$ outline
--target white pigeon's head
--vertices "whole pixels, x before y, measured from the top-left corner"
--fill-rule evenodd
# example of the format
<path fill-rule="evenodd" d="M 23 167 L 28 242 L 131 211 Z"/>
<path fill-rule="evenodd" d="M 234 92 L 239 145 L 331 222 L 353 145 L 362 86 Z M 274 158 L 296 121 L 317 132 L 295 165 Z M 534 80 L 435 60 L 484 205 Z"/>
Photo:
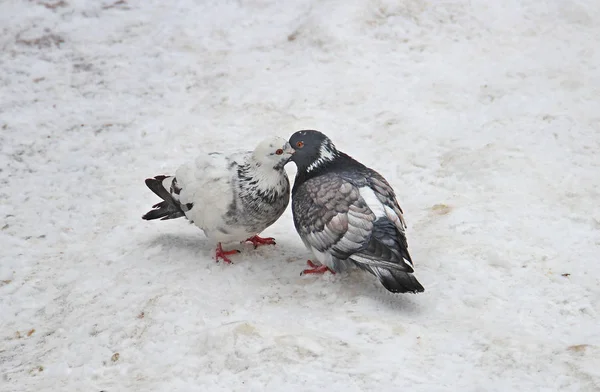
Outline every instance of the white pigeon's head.
<path fill-rule="evenodd" d="M 295 150 L 291 160 L 295 162 L 298 167 L 299 171 L 310 172 L 326 165 L 336 159 L 340 154 L 332 142 L 327 136 L 320 132 L 315 130 L 302 130 L 293 134 L 289 139 L 290 144 Z"/>
<path fill-rule="evenodd" d="M 294 152 L 294 150 L 286 140 L 280 137 L 271 137 L 260 142 L 253 152 L 253 159 L 260 165 L 270 165 L 276 170 L 282 170 L 285 165 L 289 162 Z"/>

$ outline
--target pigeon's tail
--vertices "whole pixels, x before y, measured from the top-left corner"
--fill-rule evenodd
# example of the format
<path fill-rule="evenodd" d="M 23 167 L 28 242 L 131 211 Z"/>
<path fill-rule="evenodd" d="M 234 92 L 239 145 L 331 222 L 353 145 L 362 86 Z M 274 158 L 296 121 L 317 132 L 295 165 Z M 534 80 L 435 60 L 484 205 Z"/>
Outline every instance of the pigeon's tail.
<path fill-rule="evenodd" d="M 161 218 L 163 220 L 179 218 L 185 216 L 185 213 L 180 202 L 173 197 L 172 193 L 179 194 L 180 188 L 178 188 L 175 177 L 159 176 L 152 178 L 146 179 L 145 182 L 149 189 L 162 199 L 164 200 L 152 206 L 154 208 L 141 217 L 146 220 L 152 220 Z M 168 186 L 169 190 L 164 186 Z"/>
<path fill-rule="evenodd" d="M 398 230 L 395 224 L 388 219 L 380 218 L 373 224 L 373 234 L 364 249 L 352 255 L 351 260 L 360 268 L 376 276 L 387 290 L 394 293 L 405 293 L 409 292 L 416 293 L 423 292 L 424 288 L 413 275 L 414 269 L 412 260 L 407 248 L 406 238 L 403 233 Z"/>
<path fill-rule="evenodd" d="M 410 272 L 401 270 L 398 266 L 396 266 L 391 263 L 380 262 L 375 262 L 359 256 L 354 256 L 351 260 L 360 268 L 376 276 L 385 288 L 392 293 L 415 293 L 424 292 L 424 288 L 412 273 L 412 268 Z"/>
<path fill-rule="evenodd" d="M 384 287 L 389 291 L 393 293 L 408 293 L 406 292 L 416 293 L 423 292 L 424 288 L 415 277 L 412 273 L 405 272 L 378 267 L 371 267 L 373 274 L 377 276 Z"/>

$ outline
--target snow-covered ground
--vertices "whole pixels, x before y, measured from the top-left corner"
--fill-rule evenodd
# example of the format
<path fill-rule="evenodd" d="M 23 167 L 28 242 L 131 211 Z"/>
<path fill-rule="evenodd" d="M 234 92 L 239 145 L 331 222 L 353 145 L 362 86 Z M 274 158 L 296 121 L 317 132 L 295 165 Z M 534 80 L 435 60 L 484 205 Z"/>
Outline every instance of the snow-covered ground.
<path fill-rule="evenodd" d="M 595 0 L 426 1 L 422 0 L 231 1 L 3 0 L 0 11 L 0 391 L 580 391 L 600 391 L 600 3 Z M 276 247 L 243 246 L 233 265 L 216 264 L 201 231 L 183 220 L 146 222 L 140 218 L 158 199 L 143 185 L 145 177 L 171 172 L 201 151 L 252 148 L 263 137 L 274 134 L 285 137 L 300 129 L 317 128 L 330 136 L 339 148 L 383 173 L 395 188 L 409 226 L 409 244 L 425 294 L 392 296 L 369 275 L 299 276 L 309 255 L 294 230 L 290 211 L 263 234 L 277 238 Z"/>

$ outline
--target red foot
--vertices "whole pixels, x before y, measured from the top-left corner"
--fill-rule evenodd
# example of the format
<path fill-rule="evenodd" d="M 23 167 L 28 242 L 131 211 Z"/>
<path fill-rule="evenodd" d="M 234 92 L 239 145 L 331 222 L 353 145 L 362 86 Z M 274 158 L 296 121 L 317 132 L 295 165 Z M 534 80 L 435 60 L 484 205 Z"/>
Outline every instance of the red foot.
<path fill-rule="evenodd" d="M 328 271 L 335 275 L 335 272 L 327 267 L 326 265 L 318 265 L 314 264 L 311 260 L 307 260 L 307 264 L 310 268 L 311 269 L 306 269 L 302 271 L 301 275 L 306 274 L 322 274 Z"/>
<path fill-rule="evenodd" d="M 229 264 L 233 262 L 226 256 L 239 253 L 239 251 L 238 250 L 224 251 L 222 248 L 221 243 L 218 243 L 215 253 L 215 258 L 218 263 L 220 258 L 221 259 L 226 263 L 227 263 Z"/>
<path fill-rule="evenodd" d="M 249 238 L 245 241 L 243 242 L 251 242 L 254 246 L 255 250 L 259 245 L 275 245 L 276 243 L 274 239 L 275 238 L 262 238 L 257 235 L 254 236 Z"/>

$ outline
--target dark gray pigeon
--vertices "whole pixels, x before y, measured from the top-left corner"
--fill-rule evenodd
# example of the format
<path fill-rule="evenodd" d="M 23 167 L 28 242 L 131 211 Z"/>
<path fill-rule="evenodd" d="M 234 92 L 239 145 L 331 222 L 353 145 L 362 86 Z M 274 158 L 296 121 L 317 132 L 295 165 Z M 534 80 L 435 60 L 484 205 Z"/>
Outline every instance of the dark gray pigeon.
<path fill-rule="evenodd" d="M 257 235 L 274 223 L 284 212 L 289 202 L 290 186 L 284 167 L 294 151 L 286 140 L 280 137 L 273 137 L 263 141 L 252 151 L 238 151 L 228 154 L 214 152 L 200 155 L 192 162 L 182 165 L 173 176 L 157 176 L 146 180 L 146 186 L 164 201 L 154 205 L 152 209 L 141 218 L 148 220 L 160 219 L 164 220 L 185 217 L 204 231 L 209 240 L 216 243 L 216 259 L 231 263 L 227 256 L 238 251 L 223 251 L 222 243 L 240 242 L 244 240 L 252 242 L 256 246 L 264 244 L 275 244 L 274 238 L 262 238 Z"/>
<path fill-rule="evenodd" d="M 311 250 L 320 265 L 308 261 L 309 267 L 303 273 L 341 272 L 352 264 L 376 276 L 386 289 L 394 293 L 423 292 L 424 288 L 413 275 L 414 269 L 405 234 L 405 223 L 393 189 L 381 175 L 338 150 L 327 136 L 315 130 L 303 130 L 293 134 L 289 141 L 295 151 L 292 157 L 298 168 L 292 192 L 292 209 L 295 227 L 307 248 Z"/>

